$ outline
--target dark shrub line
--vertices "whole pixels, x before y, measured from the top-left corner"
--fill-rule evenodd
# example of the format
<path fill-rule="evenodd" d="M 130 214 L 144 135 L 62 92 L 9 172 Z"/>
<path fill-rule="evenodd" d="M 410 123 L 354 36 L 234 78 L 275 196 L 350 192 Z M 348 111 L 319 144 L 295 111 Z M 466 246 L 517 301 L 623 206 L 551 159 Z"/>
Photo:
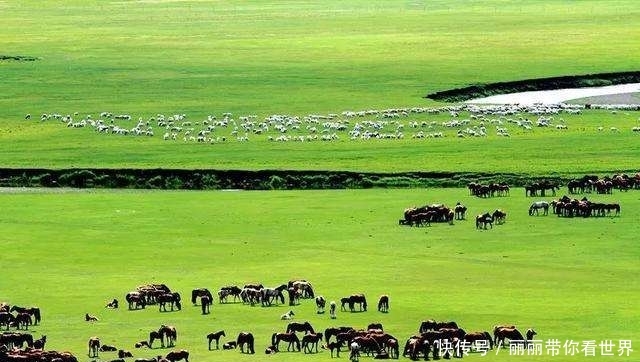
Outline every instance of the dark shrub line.
<path fill-rule="evenodd" d="M 521 187 L 537 180 L 553 180 L 565 184 L 572 177 L 555 175 L 531 175 L 511 173 L 432 172 L 377 173 L 334 171 L 265 170 L 257 171 L 233 170 L 191 170 L 169 169 L 0 169 L 0 187 L 53 187 L 98 188 L 161 189 L 178 189 L 201 190 L 225 189 L 262 190 L 306 189 L 387 188 L 461 187 L 465 187 L 471 182 L 508 184 L 513 187 Z"/>

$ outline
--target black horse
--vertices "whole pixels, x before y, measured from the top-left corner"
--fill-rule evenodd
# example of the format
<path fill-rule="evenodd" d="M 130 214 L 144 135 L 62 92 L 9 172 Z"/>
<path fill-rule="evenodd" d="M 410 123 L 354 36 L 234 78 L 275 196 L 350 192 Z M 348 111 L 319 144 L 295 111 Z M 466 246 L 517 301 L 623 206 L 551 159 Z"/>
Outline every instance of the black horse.
<path fill-rule="evenodd" d="M 208 345 L 208 349 L 211 350 L 211 346 L 213 340 L 214 341 L 216 342 L 216 349 L 219 349 L 219 340 L 221 336 L 226 336 L 224 330 L 221 330 L 214 333 L 211 333 L 207 335 Z"/>
<path fill-rule="evenodd" d="M 493 225 L 493 218 L 491 214 L 490 213 L 487 213 L 476 216 L 476 229 L 487 229 L 487 225 L 489 225 L 492 229 Z"/>
<path fill-rule="evenodd" d="M 159 305 L 159 311 L 167 311 L 166 306 L 168 303 L 170 306 L 172 311 L 174 311 L 174 306 L 177 310 L 181 310 L 181 302 L 180 304 L 181 299 L 180 294 L 176 292 L 172 293 L 164 293 L 157 296 L 156 300 Z"/>
<path fill-rule="evenodd" d="M 255 354 L 254 345 L 254 337 L 252 333 L 248 332 L 240 332 L 237 338 L 236 344 L 237 342 L 237 344 L 240 348 L 241 353 L 245 353 L 244 348 L 246 344 L 247 349 L 246 353 Z"/>
<path fill-rule="evenodd" d="M 192 290 L 191 299 L 192 304 L 195 305 L 197 304 L 197 298 L 208 297 L 212 302 L 213 298 L 213 297 L 210 291 L 206 288 L 198 288 L 200 289 L 196 289 Z"/>

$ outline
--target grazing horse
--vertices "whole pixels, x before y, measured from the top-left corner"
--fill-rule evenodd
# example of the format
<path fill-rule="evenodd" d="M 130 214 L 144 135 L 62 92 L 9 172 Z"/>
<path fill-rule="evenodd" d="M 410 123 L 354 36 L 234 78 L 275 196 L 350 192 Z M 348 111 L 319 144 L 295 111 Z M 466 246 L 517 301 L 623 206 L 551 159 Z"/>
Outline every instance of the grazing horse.
<path fill-rule="evenodd" d="M 234 286 L 225 286 L 221 288 L 218 292 L 220 303 L 226 303 L 229 296 L 233 296 L 233 300 L 235 303 L 237 298 L 238 299 L 242 300 L 241 295 L 242 290 L 237 286 L 233 285 Z"/>
<path fill-rule="evenodd" d="M 184 350 L 176 351 L 172 351 L 167 354 L 165 358 L 171 362 L 173 362 L 178 361 L 183 359 L 187 362 L 188 362 L 189 353 L 188 351 L 183 349 Z"/>
<path fill-rule="evenodd" d="M 13 324 L 15 322 L 15 318 L 14 315 L 8 312 L 0 312 L 0 325 L 6 325 L 6 330 L 9 330 L 9 326 Z"/>
<path fill-rule="evenodd" d="M 308 321 L 306 321 L 302 323 L 294 322 L 289 323 L 287 326 L 286 332 L 289 333 L 298 332 L 311 333 L 315 333 L 314 329 Z"/>
<path fill-rule="evenodd" d="M 341 343 L 335 342 L 331 342 L 326 344 L 326 348 L 330 350 L 331 359 L 335 357 L 333 355 L 335 349 L 336 352 L 336 357 L 338 358 L 340 357 L 339 352 L 340 354 Z"/>
<path fill-rule="evenodd" d="M 355 330 L 353 329 L 355 328 L 344 326 L 340 326 L 342 327 L 330 327 L 326 329 L 325 330 L 324 334 L 326 343 L 329 343 L 330 341 L 331 336 L 336 336 L 340 333 L 344 333 L 347 332 Z"/>
<path fill-rule="evenodd" d="M 505 347 L 505 339 L 509 339 L 510 343 L 525 343 L 525 349 L 527 344 L 525 339 L 522 334 L 518 329 L 514 328 L 507 328 L 503 327 L 493 331 L 496 339 L 495 345 Z"/>
<path fill-rule="evenodd" d="M 90 322 L 94 322 L 100 320 L 95 316 L 91 315 L 87 313 L 85 315 L 85 321 Z"/>
<path fill-rule="evenodd" d="M 302 349 L 303 349 L 305 354 L 308 353 L 313 353 L 314 348 L 315 346 L 315 353 L 318 353 L 318 343 L 322 340 L 323 336 L 322 332 L 317 332 L 319 333 L 312 334 L 308 334 L 304 335 L 301 341 L 302 345 Z"/>
<path fill-rule="evenodd" d="M 98 357 L 99 353 L 100 345 L 100 340 L 99 338 L 94 336 L 89 339 L 88 344 L 88 350 L 89 348 L 88 355 L 90 357 Z"/>
<path fill-rule="evenodd" d="M 282 315 L 281 316 L 281 320 L 291 320 L 295 314 L 292 310 L 290 310 Z"/>
<path fill-rule="evenodd" d="M 15 321 L 17 325 L 17 329 L 21 329 L 21 325 L 26 331 L 31 324 L 32 326 L 32 321 L 30 313 L 22 312 L 16 315 L 15 320 Z"/>
<path fill-rule="evenodd" d="M 455 219 L 460 220 L 464 220 L 467 209 L 467 207 L 458 202 L 454 208 Z"/>
<path fill-rule="evenodd" d="M 379 300 L 378 303 L 378 310 L 379 312 L 388 313 L 389 307 L 389 299 L 388 295 L 382 295 Z"/>
<path fill-rule="evenodd" d="M 293 280 L 288 282 L 288 287 L 290 288 L 292 287 L 296 290 L 301 292 L 301 297 L 304 298 L 314 298 L 315 296 L 313 288 L 310 282 L 309 282 L 305 280 Z"/>
<path fill-rule="evenodd" d="M 364 294 L 354 294 L 349 297 L 349 308 L 351 312 L 355 312 L 355 304 L 359 304 L 359 310 L 362 311 L 367 311 L 367 303 L 366 298 Z"/>
<path fill-rule="evenodd" d="M 213 300 L 213 297 L 210 291 L 206 288 L 198 288 L 200 289 L 196 289 L 192 290 L 191 299 L 191 301 L 193 305 L 197 305 L 197 298 L 200 297 L 207 297 L 211 300 Z"/>
<path fill-rule="evenodd" d="M 315 299 L 317 310 L 317 314 L 322 314 L 326 311 L 324 311 L 326 303 L 326 301 L 324 297 L 320 295 L 315 298 Z"/>
<path fill-rule="evenodd" d="M 476 229 L 487 229 L 487 225 L 489 225 L 492 229 L 493 225 L 493 218 L 491 214 L 489 213 L 484 213 L 486 214 L 477 215 L 476 218 Z"/>
<path fill-rule="evenodd" d="M 177 331 L 175 327 L 171 326 L 161 325 L 160 329 L 158 331 L 161 337 L 161 341 L 163 341 L 165 337 L 166 338 L 167 346 L 170 347 L 174 346 L 177 339 Z M 164 343 L 163 346 L 164 348 Z"/>
<path fill-rule="evenodd" d="M 201 297 L 201 305 L 202 313 L 203 315 L 211 313 L 210 312 L 210 306 L 212 305 L 213 301 L 212 297 L 206 295 Z"/>
<path fill-rule="evenodd" d="M 33 325 L 38 325 L 41 321 L 41 316 L 40 309 L 37 307 L 23 307 L 13 305 L 7 312 L 11 312 L 15 311 L 18 313 L 27 313 L 29 314 L 34 318 Z"/>
<path fill-rule="evenodd" d="M 532 203 L 529 209 L 529 214 L 531 217 L 534 213 L 539 216 L 539 210 L 543 208 L 543 215 L 548 215 L 549 205 L 550 204 L 546 201 L 539 201 Z"/>
<path fill-rule="evenodd" d="M 214 333 L 211 333 L 207 335 L 208 345 L 208 349 L 211 350 L 211 344 L 215 339 L 216 345 L 216 349 L 219 349 L 219 340 L 221 336 L 226 336 L 224 330 L 221 330 Z"/>
<path fill-rule="evenodd" d="M 255 354 L 254 345 L 254 337 L 252 333 L 248 332 L 240 332 L 237 338 L 236 344 L 240 347 L 240 349 L 241 353 L 245 353 L 244 351 L 244 347 L 246 344 L 247 349 L 246 353 Z"/>
<path fill-rule="evenodd" d="M 125 299 L 128 303 L 128 306 L 129 310 L 141 308 L 144 309 L 147 303 L 145 297 L 139 292 L 131 292 L 126 294 Z"/>
<path fill-rule="evenodd" d="M 46 335 L 42 335 L 40 339 L 37 339 L 33 341 L 33 348 L 36 349 L 44 350 L 45 345 L 47 340 Z"/>
<path fill-rule="evenodd" d="M 332 319 L 336 319 L 336 303 L 335 301 L 331 301 L 330 304 L 330 318 Z"/>
<path fill-rule="evenodd" d="M 505 212 L 500 209 L 497 209 L 493 212 L 492 217 L 496 224 L 503 224 L 506 220 L 506 216 L 507 216 L 506 212 Z"/>
<path fill-rule="evenodd" d="M 276 351 L 279 351 L 279 345 L 280 341 L 284 341 L 289 343 L 286 351 L 291 351 L 291 348 L 294 348 L 294 351 L 300 351 L 301 347 L 300 340 L 294 332 L 288 332 L 286 333 L 273 333 L 271 338 L 272 344 L 275 347 Z"/>
<path fill-rule="evenodd" d="M 278 298 L 283 305 L 285 301 L 284 298 L 283 291 L 287 289 L 287 284 L 283 284 L 275 288 L 264 288 L 260 290 L 261 296 L 261 300 L 262 306 L 271 306 L 274 300 L 277 304 Z"/>
<path fill-rule="evenodd" d="M 180 294 L 176 292 L 172 293 L 165 293 L 159 294 L 156 298 L 157 303 L 158 301 L 159 307 L 159 311 L 167 311 L 166 305 L 170 303 L 171 311 L 174 311 L 174 305 L 177 310 L 181 310 L 181 302 L 180 304 L 181 299 Z"/>
<path fill-rule="evenodd" d="M 341 311 L 346 311 L 346 306 L 348 306 L 350 301 L 350 297 L 343 297 L 345 298 L 341 298 Z"/>
<path fill-rule="evenodd" d="M 493 349 L 493 341 L 489 332 L 485 331 L 466 333 L 463 339 L 464 343 L 468 343 L 469 348 L 473 344 L 477 342 L 481 342 L 485 345 L 489 347 L 489 349 Z"/>
<path fill-rule="evenodd" d="M 158 331 L 151 331 L 149 334 L 149 343 L 148 341 L 149 348 L 153 348 L 153 343 L 156 339 L 160 340 L 161 344 L 161 345 L 164 349 L 164 342 L 162 334 Z"/>

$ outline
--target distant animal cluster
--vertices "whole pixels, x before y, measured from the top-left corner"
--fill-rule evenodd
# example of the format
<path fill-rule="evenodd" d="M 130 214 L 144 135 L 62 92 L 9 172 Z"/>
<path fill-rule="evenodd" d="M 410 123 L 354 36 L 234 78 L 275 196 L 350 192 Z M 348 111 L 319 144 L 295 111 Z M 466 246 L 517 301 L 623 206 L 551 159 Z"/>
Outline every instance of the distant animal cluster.
<path fill-rule="evenodd" d="M 404 210 L 404 218 L 399 220 L 399 224 L 419 227 L 420 226 L 430 226 L 432 222 L 444 222 L 452 224 L 457 212 L 443 204 L 431 204 L 426 206 L 408 208 Z M 464 218 L 464 214 L 466 210 L 463 205 L 459 204 L 455 206 L 459 208 L 460 219 Z"/>
<path fill-rule="evenodd" d="M 626 174 L 615 174 L 611 176 L 607 176 L 600 178 L 596 175 L 586 175 L 580 178 L 573 179 L 568 182 L 567 186 L 569 194 L 575 194 L 590 193 L 594 192 L 600 194 L 611 194 L 615 188 L 621 191 L 627 191 L 631 189 L 640 189 L 640 173 L 636 173 L 633 177 Z"/>
<path fill-rule="evenodd" d="M 532 132 L 537 128 L 551 128 L 561 131 L 569 128 L 560 114 L 579 114 L 584 106 L 562 104 L 550 105 L 483 105 L 462 104 L 438 107 L 415 107 L 346 111 L 324 115 L 312 114 L 302 116 L 275 114 L 259 119 L 257 115 L 246 115 L 234 116 L 230 111 L 218 115 L 210 114 L 198 120 L 193 120 L 183 113 L 168 114 L 158 113 L 149 117 L 135 117 L 129 114 L 119 114 L 103 111 L 96 117 L 90 114 L 80 116 L 77 111 L 72 114 L 44 113 L 40 116 L 40 121 L 57 121 L 68 128 L 77 129 L 91 128 L 98 134 L 140 137 L 155 137 L 157 133 L 166 141 L 173 142 L 177 141 L 206 144 L 220 144 L 232 141 L 247 142 L 253 139 L 259 139 L 277 142 L 329 142 L 341 140 L 357 141 L 380 140 L 399 140 L 407 138 L 419 140 L 435 139 L 444 137 L 471 138 L 494 136 L 510 137 L 513 132 Z M 444 121 L 435 121 L 430 117 L 441 114 L 448 115 L 449 119 Z M 470 118 L 461 118 L 462 112 L 468 112 Z M 640 127 L 634 127 L 633 132 L 638 132 Z M 32 119 L 30 113 L 24 119 Z"/>
<path fill-rule="evenodd" d="M 137 287 L 136 290 L 130 292 L 125 295 L 125 300 L 127 301 L 129 309 L 143 309 L 148 305 L 158 305 L 160 311 L 166 312 L 168 307 L 172 311 L 181 309 L 181 297 L 179 293 L 171 291 L 169 287 L 163 284 L 152 284 L 148 285 L 142 285 Z"/>

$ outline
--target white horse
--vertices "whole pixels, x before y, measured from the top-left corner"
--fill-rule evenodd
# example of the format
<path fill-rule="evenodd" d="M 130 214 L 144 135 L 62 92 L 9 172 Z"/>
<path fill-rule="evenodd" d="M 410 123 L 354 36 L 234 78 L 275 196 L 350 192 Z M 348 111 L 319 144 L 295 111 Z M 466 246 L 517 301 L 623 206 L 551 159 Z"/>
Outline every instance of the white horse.
<path fill-rule="evenodd" d="M 550 204 L 546 201 L 539 201 L 532 203 L 529 209 L 529 214 L 531 217 L 534 213 L 539 216 L 539 210 L 543 208 L 543 215 L 548 215 L 549 205 Z"/>
<path fill-rule="evenodd" d="M 294 313 L 292 310 L 289 310 L 288 312 L 282 315 L 281 316 L 281 320 L 289 320 L 293 319 Z"/>
<path fill-rule="evenodd" d="M 325 307 L 326 301 L 324 297 L 322 296 L 318 296 L 315 298 L 317 309 L 317 314 L 323 314 L 325 311 Z"/>

